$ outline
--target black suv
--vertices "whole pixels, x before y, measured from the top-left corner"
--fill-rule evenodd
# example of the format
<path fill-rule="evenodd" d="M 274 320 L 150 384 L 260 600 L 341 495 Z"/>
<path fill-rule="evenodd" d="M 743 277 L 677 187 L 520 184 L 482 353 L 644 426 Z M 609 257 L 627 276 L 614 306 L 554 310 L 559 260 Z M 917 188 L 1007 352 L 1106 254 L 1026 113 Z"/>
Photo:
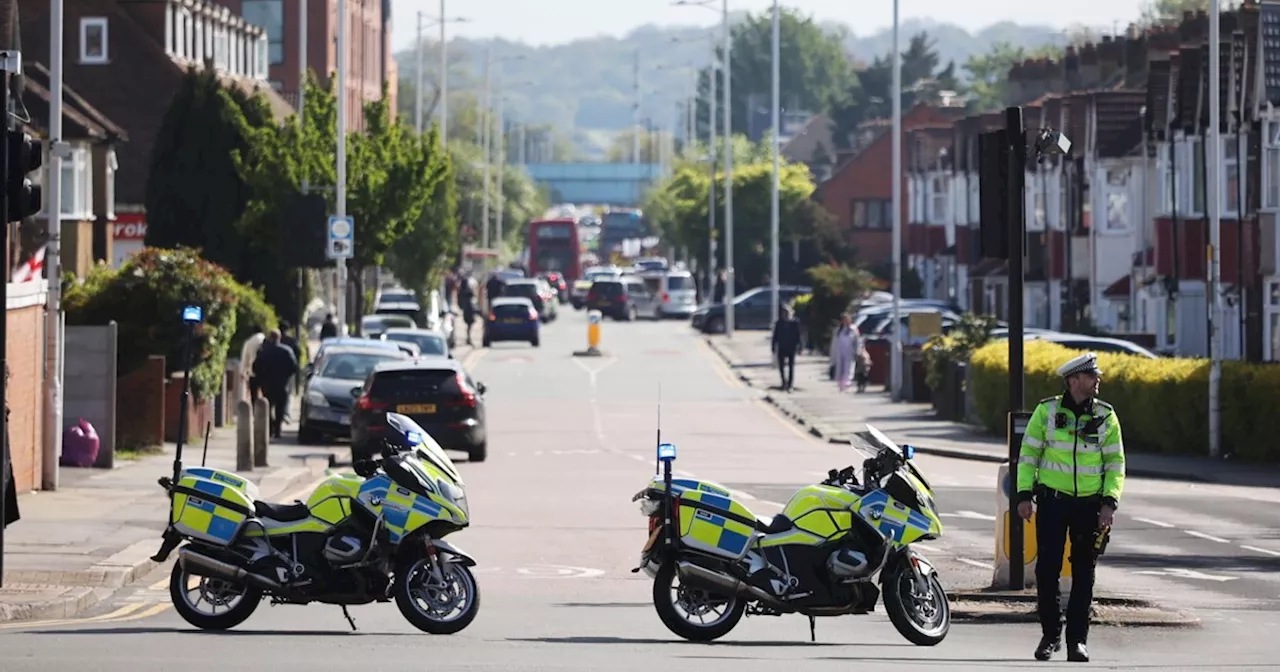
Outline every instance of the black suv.
<path fill-rule="evenodd" d="M 585 303 L 588 310 L 599 310 L 603 316 L 610 317 L 616 320 L 635 321 L 637 314 L 636 298 L 645 295 L 647 291 L 641 278 L 624 276 L 616 278 L 602 278 L 594 281 L 587 295 Z"/>
<path fill-rule="evenodd" d="M 353 462 L 370 458 L 370 448 L 386 429 L 386 412 L 391 411 L 408 416 L 421 426 L 445 449 L 468 452 L 470 461 L 483 462 L 487 455 L 486 414 L 484 396 L 486 389 L 483 383 L 475 382 L 457 360 L 431 358 L 427 359 L 386 361 L 376 366 L 367 378 L 356 401 L 351 420 Z"/>

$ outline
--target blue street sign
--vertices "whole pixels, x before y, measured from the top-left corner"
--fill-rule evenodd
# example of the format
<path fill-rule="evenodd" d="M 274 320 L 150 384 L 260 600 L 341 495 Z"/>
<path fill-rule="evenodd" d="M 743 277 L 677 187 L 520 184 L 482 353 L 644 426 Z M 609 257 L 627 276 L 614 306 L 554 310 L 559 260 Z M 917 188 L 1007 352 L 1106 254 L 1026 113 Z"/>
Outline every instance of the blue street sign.
<path fill-rule="evenodd" d="M 352 259 L 354 251 L 354 219 L 349 216 L 343 217 L 331 216 L 328 221 L 328 237 L 326 253 L 329 259 Z"/>

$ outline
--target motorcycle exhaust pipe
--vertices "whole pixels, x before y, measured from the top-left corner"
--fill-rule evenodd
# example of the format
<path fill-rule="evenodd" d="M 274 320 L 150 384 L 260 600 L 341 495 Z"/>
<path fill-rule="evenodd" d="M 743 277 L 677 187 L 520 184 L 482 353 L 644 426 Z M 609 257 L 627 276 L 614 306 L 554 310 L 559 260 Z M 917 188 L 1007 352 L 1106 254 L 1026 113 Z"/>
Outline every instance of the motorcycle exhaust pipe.
<path fill-rule="evenodd" d="M 784 612 L 793 612 L 793 608 L 760 589 L 728 575 L 705 568 L 687 561 L 678 561 L 677 567 L 682 579 L 688 578 L 695 585 L 700 583 L 724 592 L 730 595 L 745 595 L 768 605 L 776 610 Z"/>
<path fill-rule="evenodd" d="M 242 568 L 216 559 L 189 548 L 183 548 L 178 551 L 178 561 L 183 568 L 194 574 L 201 574 L 236 583 L 245 583 L 262 589 L 279 593 L 286 592 L 283 586 L 278 582 L 260 574 L 249 572 Z"/>

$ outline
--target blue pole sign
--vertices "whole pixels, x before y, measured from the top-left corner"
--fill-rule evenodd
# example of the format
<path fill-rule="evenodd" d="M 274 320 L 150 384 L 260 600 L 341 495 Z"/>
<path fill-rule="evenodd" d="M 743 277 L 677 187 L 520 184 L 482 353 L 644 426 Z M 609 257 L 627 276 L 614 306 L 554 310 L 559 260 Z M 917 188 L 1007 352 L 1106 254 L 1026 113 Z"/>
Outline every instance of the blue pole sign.
<path fill-rule="evenodd" d="M 192 305 L 187 305 L 182 310 L 182 320 L 186 323 L 196 324 L 203 321 L 203 311 L 200 306 Z"/>
<path fill-rule="evenodd" d="M 669 443 L 663 443 L 658 446 L 657 455 L 659 460 L 669 462 L 675 460 L 677 452 L 675 444 Z"/>

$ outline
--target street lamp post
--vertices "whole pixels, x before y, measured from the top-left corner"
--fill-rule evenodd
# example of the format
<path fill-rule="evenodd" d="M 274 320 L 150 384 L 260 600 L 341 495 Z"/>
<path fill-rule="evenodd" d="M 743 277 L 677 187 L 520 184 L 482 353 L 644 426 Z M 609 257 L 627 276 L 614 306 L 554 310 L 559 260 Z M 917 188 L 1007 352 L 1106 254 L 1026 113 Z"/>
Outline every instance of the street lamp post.
<path fill-rule="evenodd" d="M 772 161 L 770 273 L 771 307 L 771 320 L 779 319 L 779 245 L 780 211 L 779 197 L 780 187 L 780 105 L 780 14 L 778 2 L 774 0 L 772 11 L 772 103 L 771 107 L 772 121 L 772 136 L 771 141 Z"/>
<path fill-rule="evenodd" d="M 902 81 L 899 36 L 900 31 L 899 0 L 893 0 L 892 55 L 892 194 L 893 210 L 892 243 L 892 319 L 890 364 L 892 400 L 899 400 L 901 395 L 902 364 L 901 359 L 901 316 L 900 312 L 902 236 Z"/>
<path fill-rule="evenodd" d="M 1220 24 L 1221 0 L 1211 0 L 1209 16 L 1209 127 L 1206 136 L 1207 147 L 1208 183 L 1206 198 L 1208 204 L 1210 269 L 1208 290 L 1209 350 L 1211 365 L 1209 379 L 1209 456 L 1216 458 L 1221 456 L 1221 444 L 1220 391 L 1222 371 L 1222 303 L 1220 253 L 1221 219 L 1221 179 L 1220 174 L 1222 162 L 1220 92 L 1221 29 Z M 1237 207 L 1243 212 L 1244 206 L 1242 201 Z"/>
<path fill-rule="evenodd" d="M 424 115 L 424 45 L 423 32 L 425 27 L 438 26 L 439 30 L 440 86 L 440 102 L 438 106 L 440 122 L 440 134 L 442 147 L 447 144 L 448 97 L 448 73 L 446 23 L 468 23 L 468 18 L 462 17 L 447 18 L 446 13 L 446 0 L 440 0 L 440 13 L 435 22 L 424 26 L 423 20 L 425 15 L 422 11 L 417 12 L 416 55 L 416 86 L 414 111 L 415 117 L 415 129 L 420 135 L 423 131 Z"/>
<path fill-rule="evenodd" d="M 348 113 L 347 104 L 348 98 L 347 81 L 349 56 L 348 49 L 348 27 L 347 0 L 337 0 L 338 19 L 336 49 L 337 54 L 336 133 L 336 183 L 335 188 L 336 216 L 343 219 L 346 215 L 347 202 L 347 149 L 346 136 L 348 124 Z M 345 258 L 340 257 L 335 260 L 337 271 L 338 289 L 338 309 L 340 333 L 347 336 L 347 271 Z"/>

